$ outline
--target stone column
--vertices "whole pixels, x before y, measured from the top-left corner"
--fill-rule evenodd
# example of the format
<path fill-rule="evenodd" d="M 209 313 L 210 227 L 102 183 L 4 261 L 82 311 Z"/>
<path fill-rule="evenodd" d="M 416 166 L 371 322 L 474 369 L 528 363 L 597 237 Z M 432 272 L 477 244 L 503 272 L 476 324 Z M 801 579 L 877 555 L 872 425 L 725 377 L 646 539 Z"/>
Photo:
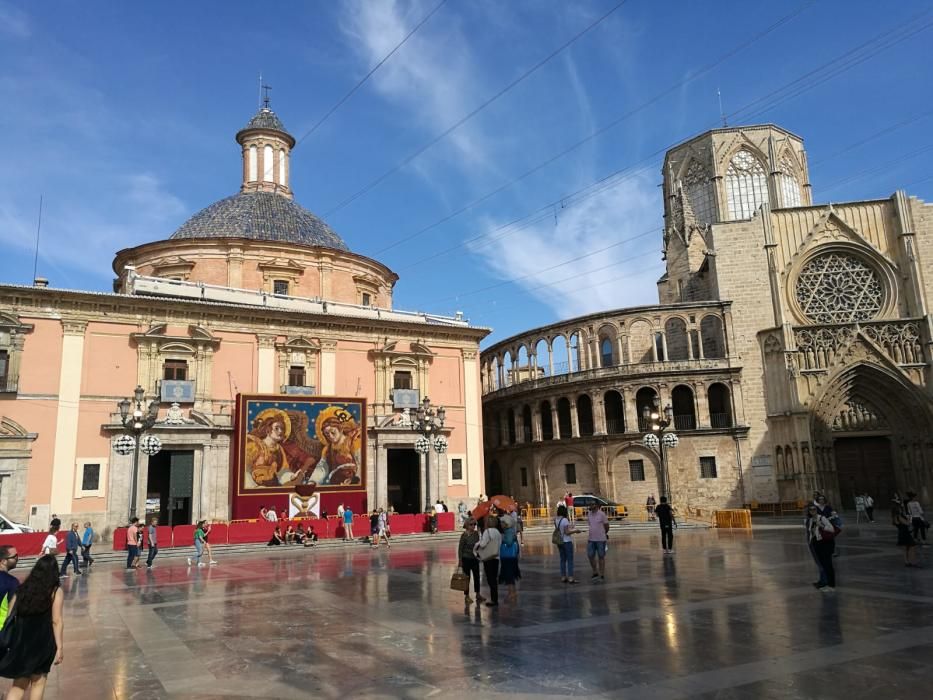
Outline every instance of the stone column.
<path fill-rule="evenodd" d="M 707 428 L 711 427 L 711 422 L 709 410 L 709 405 L 706 393 L 705 385 L 701 382 L 696 382 L 693 386 L 697 420 L 698 424 L 698 428 Z"/>
<path fill-rule="evenodd" d="M 523 410 L 516 410 L 514 414 L 514 426 L 516 438 L 516 443 L 521 444 L 525 443 L 523 416 Z"/>
<path fill-rule="evenodd" d="M 560 433 L 558 415 L 556 400 L 551 402 L 550 406 L 551 410 L 552 430 L 553 436 L 551 438 L 555 440 L 560 439 Z"/>
<path fill-rule="evenodd" d="M 549 376 L 554 376 L 554 366 L 553 349 L 550 343 L 548 345 L 548 352 Z"/>
<path fill-rule="evenodd" d="M 418 505 L 419 513 L 430 500 L 430 495 L 428 491 L 429 483 L 427 476 L 430 451 L 422 456 L 421 454 L 419 459 L 420 469 L 419 479 L 421 503 Z"/>
<path fill-rule="evenodd" d="M 279 393 L 279 387 L 275 387 L 275 336 L 258 334 L 257 337 L 258 353 L 257 366 L 257 391 L 264 394 Z"/>
<path fill-rule="evenodd" d="M 542 431 L 540 407 L 537 405 L 532 408 L 532 442 L 540 442 L 542 439 Z"/>
<path fill-rule="evenodd" d="M 617 338 L 618 354 L 618 364 L 621 365 L 630 362 L 630 358 L 626 356 L 625 350 L 628 342 L 628 336 L 619 335 Z"/>
<path fill-rule="evenodd" d="M 661 342 L 662 342 L 663 361 L 670 361 L 669 353 L 666 340 L 666 331 L 660 331 Z"/>
<path fill-rule="evenodd" d="M 571 431 L 571 437 L 575 438 L 580 437 L 579 420 L 577 409 L 576 400 L 572 399 L 570 403 Z"/>
<path fill-rule="evenodd" d="M 72 513 L 78 431 L 80 395 L 87 321 L 75 319 L 62 319 L 63 333 L 56 416 L 52 465 L 50 511 L 63 516 Z"/>
<path fill-rule="evenodd" d="M 594 434 L 599 435 L 603 435 L 607 434 L 607 429 L 604 400 L 604 395 L 601 391 L 593 403 L 594 411 Z"/>
<path fill-rule="evenodd" d="M 639 427 L 639 419 L 634 390 L 628 387 L 624 387 L 619 390 L 623 397 L 625 428 L 625 432 L 640 432 Z"/>

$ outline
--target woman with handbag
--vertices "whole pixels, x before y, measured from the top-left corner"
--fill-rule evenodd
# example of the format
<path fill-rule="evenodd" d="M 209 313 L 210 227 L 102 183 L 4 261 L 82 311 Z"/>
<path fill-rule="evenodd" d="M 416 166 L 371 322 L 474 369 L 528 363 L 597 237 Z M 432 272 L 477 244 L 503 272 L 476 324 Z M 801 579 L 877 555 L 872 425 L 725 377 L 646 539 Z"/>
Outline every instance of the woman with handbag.
<path fill-rule="evenodd" d="M 498 582 L 500 549 L 502 541 L 501 534 L 498 529 L 498 519 L 494 516 L 489 516 L 480 523 L 481 536 L 474 548 L 474 553 L 483 564 L 486 581 L 490 591 L 490 600 L 485 604 L 489 607 L 498 607 Z"/>
<path fill-rule="evenodd" d="M 466 587 L 463 591 L 465 604 L 468 605 L 474 601 L 469 595 L 469 581 L 472 576 L 476 602 L 481 603 L 486 599 L 480 594 L 480 580 L 479 561 L 474 552 L 474 548 L 479 542 L 480 537 L 476 528 L 476 521 L 470 518 L 464 524 L 464 531 L 461 536 L 458 548 L 458 556 L 463 573 L 466 578 Z"/>
<path fill-rule="evenodd" d="M 60 664 L 63 657 L 63 596 L 59 583 L 59 572 L 56 558 L 52 555 L 44 555 L 38 560 L 29 576 L 19 587 L 13 599 L 12 611 L 8 617 L 2 633 L 4 645 L 8 645 L 0 662 L 0 676 L 14 679 L 13 684 L 5 697 L 9 700 L 20 700 L 28 693 L 31 700 L 42 700 L 48 675 L 52 665 Z"/>
<path fill-rule="evenodd" d="M 562 505 L 557 508 L 557 516 L 555 520 L 555 531 L 552 539 L 558 548 L 560 560 L 561 581 L 573 585 L 579 583 L 574 577 L 574 546 L 571 535 L 578 532 L 568 518 L 568 512 L 566 506 Z"/>
<path fill-rule="evenodd" d="M 815 585 L 820 590 L 826 592 L 834 592 L 836 583 L 833 563 L 834 539 L 836 530 L 828 518 L 820 513 L 816 504 L 810 504 L 807 509 L 807 516 L 805 522 L 808 542 L 812 547 L 817 559 L 818 567 L 821 567 L 821 584 Z"/>

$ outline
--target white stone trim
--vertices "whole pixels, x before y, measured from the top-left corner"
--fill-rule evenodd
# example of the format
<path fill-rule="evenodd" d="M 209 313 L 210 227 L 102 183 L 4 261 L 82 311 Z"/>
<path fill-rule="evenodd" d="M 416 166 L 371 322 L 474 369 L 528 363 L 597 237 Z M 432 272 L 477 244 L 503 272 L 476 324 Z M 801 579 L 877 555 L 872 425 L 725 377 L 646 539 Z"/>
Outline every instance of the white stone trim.
<path fill-rule="evenodd" d="M 62 340 L 62 354 L 55 435 L 51 492 L 51 512 L 68 513 L 72 511 L 72 500 L 74 487 L 76 448 L 78 430 L 80 393 L 83 363 L 83 354 L 85 342 L 84 329 L 70 331 L 67 327 Z"/>
<path fill-rule="evenodd" d="M 76 499 L 94 497 L 103 497 L 107 494 L 105 484 L 108 477 L 108 462 L 107 458 L 77 458 L 75 465 L 74 481 L 75 485 L 74 498 Z M 98 486 L 97 490 L 83 490 L 83 473 L 84 467 L 89 464 L 100 464 L 100 470 Z"/>

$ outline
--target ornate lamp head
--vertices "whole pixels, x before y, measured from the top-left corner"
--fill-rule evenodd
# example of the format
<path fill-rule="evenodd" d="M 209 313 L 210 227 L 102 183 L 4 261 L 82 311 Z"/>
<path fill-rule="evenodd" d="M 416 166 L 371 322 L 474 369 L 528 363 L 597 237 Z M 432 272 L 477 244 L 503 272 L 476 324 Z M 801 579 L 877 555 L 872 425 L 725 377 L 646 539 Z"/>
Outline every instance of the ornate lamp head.
<path fill-rule="evenodd" d="M 657 449 L 660 444 L 659 438 L 653 433 L 646 433 L 643 437 L 642 441 L 644 446 L 650 449 Z"/>

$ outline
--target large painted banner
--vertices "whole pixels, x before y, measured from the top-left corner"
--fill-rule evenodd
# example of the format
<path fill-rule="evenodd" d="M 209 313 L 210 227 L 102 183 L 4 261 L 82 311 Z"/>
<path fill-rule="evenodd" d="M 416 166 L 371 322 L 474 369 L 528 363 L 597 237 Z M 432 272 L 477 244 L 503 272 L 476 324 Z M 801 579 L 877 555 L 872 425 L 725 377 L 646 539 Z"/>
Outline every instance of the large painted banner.
<path fill-rule="evenodd" d="M 232 468 L 235 517 L 254 517 L 251 506 L 242 501 L 242 497 L 267 496 L 270 504 L 285 500 L 279 495 L 298 494 L 302 495 L 365 491 L 365 432 L 366 410 L 365 399 L 271 395 L 239 395 L 237 402 L 235 429 L 235 450 Z M 249 504 L 258 502 L 250 497 Z"/>

